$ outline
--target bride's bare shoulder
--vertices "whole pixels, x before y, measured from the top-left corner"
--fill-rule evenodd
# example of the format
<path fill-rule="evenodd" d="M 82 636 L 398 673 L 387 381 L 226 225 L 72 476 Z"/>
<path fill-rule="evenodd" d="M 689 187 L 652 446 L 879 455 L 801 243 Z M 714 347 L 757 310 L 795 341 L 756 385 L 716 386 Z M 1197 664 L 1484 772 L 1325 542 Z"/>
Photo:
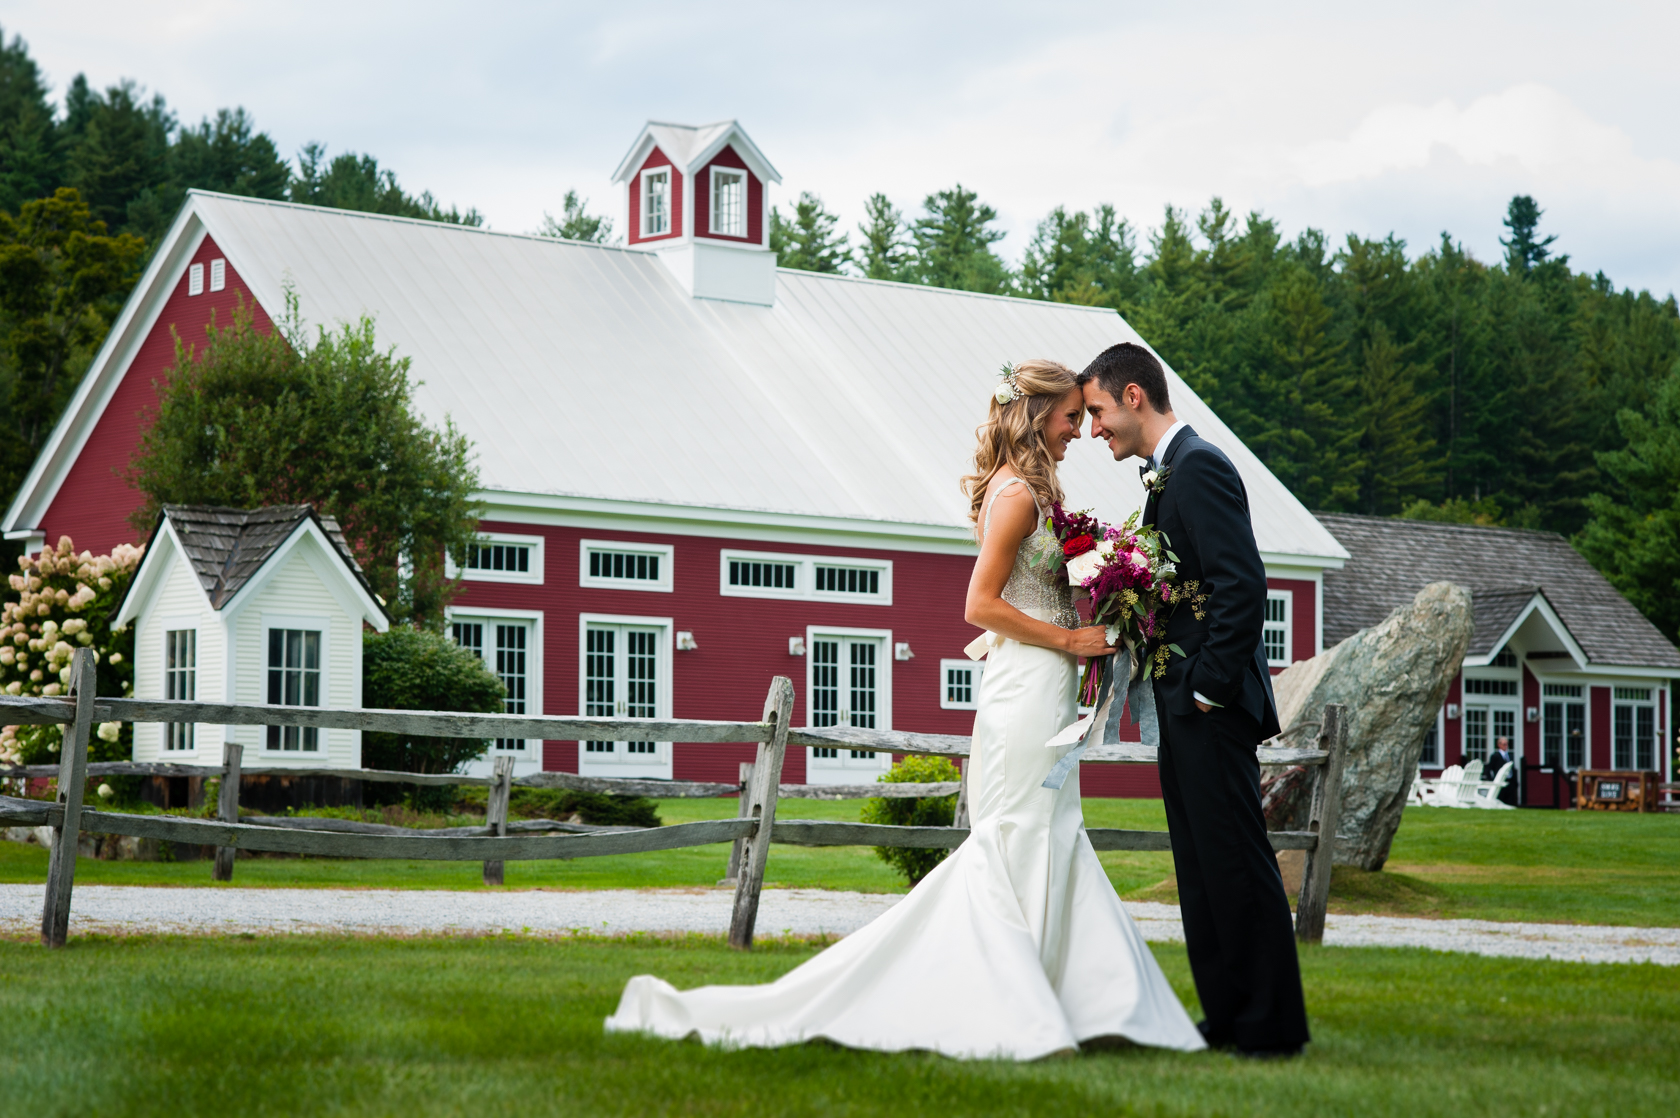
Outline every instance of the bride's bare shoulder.
<path fill-rule="evenodd" d="M 1018 541 L 1031 531 L 1036 519 L 1036 503 L 1029 485 L 1005 467 L 999 470 L 988 484 L 985 500 L 986 515 L 982 519 L 982 531 L 989 525 L 991 535 Z"/>

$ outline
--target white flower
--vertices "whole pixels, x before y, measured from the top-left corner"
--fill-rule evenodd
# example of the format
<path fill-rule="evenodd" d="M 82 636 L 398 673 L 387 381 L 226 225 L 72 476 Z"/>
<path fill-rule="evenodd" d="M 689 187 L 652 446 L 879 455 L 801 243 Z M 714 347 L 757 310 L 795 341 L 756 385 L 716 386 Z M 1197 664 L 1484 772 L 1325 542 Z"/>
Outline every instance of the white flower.
<path fill-rule="evenodd" d="M 114 789 L 107 783 L 101 783 L 97 790 L 97 794 L 103 799 L 110 800 L 115 794 Z"/>
<path fill-rule="evenodd" d="M 1015 397 L 1015 392 L 1012 386 L 1006 381 L 998 386 L 994 394 L 995 400 L 1001 405 L 1006 405 L 1011 402 Z"/>
<path fill-rule="evenodd" d="M 1158 471 L 1154 470 L 1150 470 L 1143 474 L 1141 478 L 1143 485 L 1147 488 L 1151 488 L 1156 485 L 1159 479 Z"/>
<path fill-rule="evenodd" d="M 1099 573 L 1106 563 L 1106 559 L 1102 555 L 1100 549 L 1093 549 L 1071 559 L 1067 564 L 1067 572 L 1070 582 L 1084 586 Z"/>
<path fill-rule="evenodd" d="M 121 723 L 116 721 L 101 723 L 96 734 L 101 740 L 112 743 L 118 741 L 120 734 Z"/>

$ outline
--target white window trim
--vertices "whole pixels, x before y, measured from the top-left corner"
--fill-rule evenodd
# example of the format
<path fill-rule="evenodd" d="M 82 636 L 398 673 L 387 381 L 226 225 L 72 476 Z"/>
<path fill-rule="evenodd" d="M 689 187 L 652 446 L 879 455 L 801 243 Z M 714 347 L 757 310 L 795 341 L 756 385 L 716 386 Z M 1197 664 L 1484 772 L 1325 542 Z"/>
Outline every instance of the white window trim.
<path fill-rule="evenodd" d="M 675 204 L 675 189 L 676 173 L 673 164 L 646 167 L 637 175 L 638 198 L 639 234 L 640 239 L 659 238 L 673 235 L 676 223 Z M 648 228 L 649 207 L 648 202 L 647 178 L 661 174 L 667 175 L 666 197 L 666 208 L 667 228 L 662 232 L 651 232 Z"/>
<path fill-rule="evenodd" d="M 877 705 L 877 730 L 892 730 L 892 630 L 833 626 L 808 626 L 806 630 L 806 664 L 804 680 L 805 689 L 806 727 L 813 728 L 812 675 L 814 660 L 814 641 L 819 637 L 873 638 L 880 642 L 881 654 L 877 663 L 876 699 Z M 807 782 L 815 784 L 850 783 L 866 782 L 871 773 L 889 771 L 893 759 L 891 750 L 876 750 L 879 769 L 872 769 L 856 763 L 844 765 L 849 758 L 817 758 L 812 747 L 806 747 Z"/>
<path fill-rule="evenodd" d="M 938 677 L 940 708 L 950 710 L 977 710 L 979 692 L 986 664 L 985 660 L 976 661 L 965 658 L 941 659 Z M 947 671 L 951 668 L 970 670 L 974 672 L 973 690 L 975 698 L 975 702 L 963 703 L 949 701 L 947 697 Z"/>
<path fill-rule="evenodd" d="M 1647 708 L 1652 709 L 1653 737 L 1651 745 L 1654 772 L 1664 773 L 1666 765 L 1665 753 L 1667 749 L 1666 733 L 1661 715 L 1665 707 L 1663 690 L 1652 681 L 1641 679 L 1630 679 L 1621 681 L 1611 681 L 1609 686 L 1610 712 L 1609 735 L 1610 769 L 1620 771 L 1653 771 L 1630 768 L 1619 770 L 1616 764 L 1616 707 Z M 1629 699 L 1617 697 L 1616 690 L 1627 688 L 1649 692 L 1648 699 Z"/>
<path fill-rule="evenodd" d="M 261 640 L 259 649 L 260 677 L 260 692 L 266 704 L 268 689 L 268 670 L 269 632 L 274 629 L 317 630 L 320 634 L 320 672 L 321 680 L 320 707 L 335 706 L 331 685 L 332 652 L 331 647 L 331 619 L 324 615 L 273 614 L 265 612 L 258 617 Z M 318 731 L 318 743 L 316 751 L 268 749 L 266 727 L 260 727 L 255 752 L 267 761 L 278 758 L 307 768 L 314 759 L 327 757 L 334 740 L 331 736 L 342 732 L 324 728 Z"/>
<path fill-rule="evenodd" d="M 450 607 L 445 610 L 445 626 L 458 621 L 526 620 L 531 622 L 531 638 L 527 648 L 526 706 L 528 715 L 539 717 L 545 713 L 542 683 L 543 679 L 544 613 L 540 610 L 497 608 Z M 539 770 L 541 766 L 542 739 L 524 739 L 526 744 L 523 757 L 535 757 Z M 484 756 L 510 756 L 521 759 L 521 751 L 500 749 L 493 746 Z M 485 663 L 493 669 L 490 661 L 486 658 Z"/>
<path fill-rule="evenodd" d="M 167 691 L 168 634 L 176 631 L 191 630 L 195 632 L 195 694 L 199 701 L 204 701 L 199 687 L 202 668 L 202 636 L 201 617 L 195 613 L 152 618 L 150 623 L 158 628 L 152 638 L 158 660 L 158 699 L 163 699 Z M 160 757 L 173 757 L 198 753 L 200 740 L 204 738 L 204 730 L 211 730 L 214 736 L 215 728 L 204 724 L 194 724 L 192 748 L 184 750 L 167 750 L 167 726 L 161 722 L 155 725 L 155 747 Z M 266 673 L 263 684 L 266 689 Z"/>
<path fill-rule="evenodd" d="M 1267 589 L 1267 601 L 1278 600 L 1284 602 L 1284 616 L 1282 621 L 1283 645 L 1283 655 L 1281 659 L 1268 658 L 1268 666 L 1286 667 L 1293 662 L 1293 605 L 1294 591 L 1285 589 Z M 1266 621 L 1264 627 L 1273 627 L 1274 623 Z"/>
<path fill-rule="evenodd" d="M 188 270 L 188 288 L 187 295 L 192 296 L 198 296 L 204 293 L 205 277 L 205 270 L 202 263 L 191 263 Z"/>
<path fill-rule="evenodd" d="M 714 236 L 744 239 L 748 238 L 749 172 L 742 168 L 714 165 L 709 168 L 708 215 L 708 233 Z M 740 232 L 730 232 L 717 228 L 718 176 L 727 174 L 740 176 L 741 193 L 739 213 Z"/>
<path fill-rule="evenodd" d="M 670 617 L 582 613 L 578 616 L 577 715 L 582 718 L 587 706 L 587 634 L 591 625 L 626 625 L 662 630 L 662 635 L 657 643 L 655 719 L 673 718 L 674 619 Z M 591 760 L 585 752 L 585 742 L 580 740 L 575 743 L 578 751 L 578 770 L 580 775 L 632 775 L 654 779 L 671 779 L 674 767 L 674 748 L 670 741 L 656 742 L 655 762 Z M 586 766 L 597 771 L 585 772 Z"/>
<path fill-rule="evenodd" d="M 579 587 L 670 593 L 674 591 L 674 545 L 583 538 L 580 542 Z M 627 580 L 590 576 L 588 572 L 590 550 L 607 550 L 635 554 L 656 555 L 661 557 L 660 577 L 657 581 Z"/>
<path fill-rule="evenodd" d="M 884 606 L 893 605 L 893 561 L 841 556 L 762 552 L 744 550 L 724 549 L 720 551 L 720 591 L 721 596 L 804 600 Z M 795 591 L 758 587 L 738 587 L 729 585 L 729 564 L 732 559 L 793 564 L 797 566 Z M 880 591 L 874 595 L 849 594 L 815 590 L 815 570 L 818 565 L 874 570 L 880 573 Z"/>
<path fill-rule="evenodd" d="M 209 291 L 218 292 L 224 290 L 226 286 L 226 263 L 225 258 L 215 258 L 210 261 L 209 274 Z"/>
<path fill-rule="evenodd" d="M 544 550 L 545 537 L 538 535 L 526 535 L 492 532 L 481 532 L 476 534 L 477 542 L 489 544 L 511 544 L 527 546 L 531 549 L 531 570 L 527 572 L 514 572 L 458 568 L 452 559 L 446 560 L 446 577 L 471 581 L 500 582 L 540 585 L 544 582 L 545 555 Z"/>

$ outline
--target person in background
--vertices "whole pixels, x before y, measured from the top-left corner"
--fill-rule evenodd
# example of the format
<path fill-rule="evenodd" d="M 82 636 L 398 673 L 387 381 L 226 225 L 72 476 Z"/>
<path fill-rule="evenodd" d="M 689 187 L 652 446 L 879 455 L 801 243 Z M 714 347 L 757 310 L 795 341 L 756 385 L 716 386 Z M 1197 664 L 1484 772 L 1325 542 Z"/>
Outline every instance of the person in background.
<path fill-rule="evenodd" d="M 1502 767 L 1507 764 L 1514 764 L 1514 758 L 1510 739 L 1506 737 L 1498 737 L 1495 741 L 1495 746 L 1484 768 L 1484 779 L 1492 780 L 1496 777 Z M 1502 802 L 1516 806 L 1517 786 L 1516 773 L 1513 771 L 1512 778 L 1499 793 L 1498 799 Z"/>

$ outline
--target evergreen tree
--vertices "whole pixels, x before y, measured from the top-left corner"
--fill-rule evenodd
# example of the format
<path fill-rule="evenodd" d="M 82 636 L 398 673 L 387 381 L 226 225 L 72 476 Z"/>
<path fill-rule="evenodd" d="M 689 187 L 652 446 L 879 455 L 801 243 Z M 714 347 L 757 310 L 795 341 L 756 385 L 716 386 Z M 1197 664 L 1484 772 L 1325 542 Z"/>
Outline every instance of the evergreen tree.
<path fill-rule="evenodd" d="M 483 218 L 475 208 L 462 213 L 454 207 L 444 210 L 428 191 L 416 196 L 408 196 L 400 186 L 394 172 L 380 167 L 375 156 L 343 153 L 327 161 L 324 145 L 312 142 L 305 145 L 298 157 L 298 172 L 289 184 L 288 193 L 292 201 L 321 206 L 475 226 L 482 225 Z"/>
<path fill-rule="evenodd" d="M 877 193 L 870 196 L 865 205 L 866 221 L 858 226 L 861 240 L 859 251 L 861 258 L 858 262 L 866 278 L 901 281 L 907 279 L 912 258 L 902 212 L 893 206 L 885 194 Z"/>
<path fill-rule="evenodd" d="M 102 94 L 88 94 L 78 112 L 85 111 L 85 122 L 71 136 L 66 167 L 67 184 L 76 188 L 96 219 L 115 231 L 128 231 L 130 224 L 129 206 L 145 192 L 168 182 L 170 138 L 176 124 L 161 95 L 148 100 L 134 83 L 125 79 Z"/>
<path fill-rule="evenodd" d="M 1520 195 L 1512 197 L 1503 223 L 1511 235 L 1507 238 L 1500 238 L 1500 242 L 1506 249 L 1506 268 L 1514 274 L 1526 274 L 1547 259 L 1550 245 L 1558 238 L 1554 235 L 1540 239 L 1537 235 L 1539 220 L 1543 213 L 1532 196 Z"/>
<path fill-rule="evenodd" d="M 1007 292 L 1012 278 L 1005 263 L 990 247 L 1007 234 L 989 227 L 997 218 L 995 209 L 978 201 L 977 194 L 959 185 L 930 195 L 924 200 L 925 215 L 914 220 L 910 229 L 915 255 L 909 274 L 915 281 L 932 286 L 997 294 Z"/>
<path fill-rule="evenodd" d="M 796 202 L 792 219 L 784 218 L 778 208 L 772 208 L 770 246 L 778 255 L 778 266 L 814 272 L 838 274 L 852 259 L 848 235 L 837 231 L 838 217 L 825 209 L 819 196 L 803 191 Z"/>
<path fill-rule="evenodd" d="M 1135 238 L 1128 222 L 1117 216 L 1113 206 L 1104 203 L 1091 215 L 1081 212 L 1071 214 L 1058 205 L 1038 226 L 1024 254 L 1018 291 L 1031 298 L 1121 309 L 1136 297 L 1140 284 L 1136 260 Z"/>
<path fill-rule="evenodd" d="M 54 121 L 54 110 L 47 97 L 47 87 L 22 38 L 16 35 L 8 45 L 0 28 L 0 212 L 15 213 L 24 202 L 51 194 L 58 181 L 60 170 Z"/>
<path fill-rule="evenodd" d="M 1395 514 L 1420 495 L 1434 490 L 1439 481 L 1431 451 L 1435 444 L 1426 434 L 1427 398 L 1416 390 L 1422 367 L 1408 362 L 1385 325 L 1379 322 L 1372 326 L 1370 339 L 1363 344 L 1363 359 L 1358 381 L 1360 398 L 1359 481 L 1359 512 Z"/>
<path fill-rule="evenodd" d="M 563 198 L 562 218 L 557 221 L 545 211 L 542 224 L 538 231 L 539 236 L 596 243 L 607 243 L 612 234 L 612 220 L 604 215 L 591 215 L 586 212 L 587 199 L 580 199 L 575 190 L 567 190 Z"/>

